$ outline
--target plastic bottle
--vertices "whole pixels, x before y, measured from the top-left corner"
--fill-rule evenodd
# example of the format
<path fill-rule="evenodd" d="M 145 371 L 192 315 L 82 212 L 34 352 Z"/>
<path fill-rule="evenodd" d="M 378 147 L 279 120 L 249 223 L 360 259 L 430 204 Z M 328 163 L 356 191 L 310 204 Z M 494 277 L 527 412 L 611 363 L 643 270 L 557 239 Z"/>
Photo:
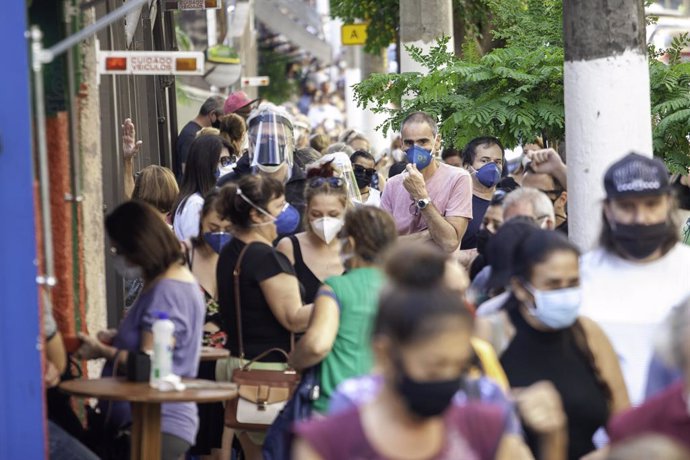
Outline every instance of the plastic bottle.
<path fill-rule="evenodd" d="M 168 375 L 172 373 L 172 356 L 174 324 L 169 318 L 168 312 L 156 312 L 157 319 L 153 324 L 152 328 L 153 336 L 153 351 L 151 365 L 150 385 L 155 388 L 159 388 L 161 379 L 165 379 Z"/>

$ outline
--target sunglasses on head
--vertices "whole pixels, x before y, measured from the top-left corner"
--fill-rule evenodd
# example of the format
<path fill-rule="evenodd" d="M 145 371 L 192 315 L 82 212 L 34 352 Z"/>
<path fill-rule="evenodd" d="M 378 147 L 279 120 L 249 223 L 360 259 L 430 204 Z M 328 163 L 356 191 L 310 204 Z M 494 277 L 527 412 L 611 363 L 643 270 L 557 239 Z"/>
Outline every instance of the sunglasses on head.
<path fill-rule="evenodd" d="M 314 177 L 309 182 L 309 186 L 312 188 L 317 188 L 322 186 L 326 183 L 335 188 L 339 188 L 343 187 L 345 183 L 343 179 L 338 177 L 330 177 L 326 178 L 322 177 Z"/>
<path fill-rule="evenodd" d="M 356 165 L 353 165 L 353 170 L 355 174 L 359 173 L 360 174 L 364 174 L 369 177 L 372 177 L 376 172 L 377 171 L 373 168 L 366 168 L 363 166 L 358 164 L 354 164 Z"/>

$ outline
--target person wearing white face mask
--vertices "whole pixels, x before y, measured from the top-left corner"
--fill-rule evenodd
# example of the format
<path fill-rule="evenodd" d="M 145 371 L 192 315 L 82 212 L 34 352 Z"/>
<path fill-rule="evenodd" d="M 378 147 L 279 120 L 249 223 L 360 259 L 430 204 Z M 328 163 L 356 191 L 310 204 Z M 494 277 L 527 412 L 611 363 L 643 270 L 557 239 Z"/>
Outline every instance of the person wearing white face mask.
<path fill-rule="evenodd" d="M 340 259 L 340 242 L 337 236 L 343 226 L 345 213 L 348 207 L 349 200 L 345 180 L 335 177 L 322 177 L 318 176 L 308 179 L 305 195 L 306 206 L 305 215 L 305 231 L 282 239 L 277 245 L 277 249 L 288 257 L 293 265 L 299 281 L 305 289 L 304 300 L 307 304 L 313 303 L 317 293 L 323 282 L 329 277 L 342 274 L 344 269 Z M 310 174 L 321 173 L 322 167 L 310 171 Z"/>
<path fill-rule="evenodd" d="M 343 228 L 339 236 L 341 240 L 341 258 L 348 271 L 342 275 L 328 278 L 318 293 L 314 305 L 314 312 L 308 328 L 290 356 L 290 363 L 298 370 L 318 365 L 317 376 L 320 383 L 320 396 L 313 404 L 313 410 L 324 415 L 328 410 L 330 396 L 338 384 L 349 378 L 369 373 L 374 365 L 369 345 L 378 303 L 379 292 L 384 282 L 384 275 L 381 268 L 385 252 L 395 243 L 397 236 L 395 222 L 389 214 L 378 208 L 363 206 L 351 210 L 346 214 Z"/>
<path fill-rule="evenodd" d="M 617 357 L 608 339 L 599 326 L 591 320 L 579 315 L 581 296 L 578 258 L 580 251 L 559 232 L 533 229 L 515 244 L 510 284 L 511 292 L 501 311 L 477 322 L 488 321 L 492 326 L 477 327 L 478 334 L 494 345 L 512 388 L 526 387 L 545 380 L 553 384 L 560 395 L 567 418 L 568 440 L 568 459 L 578 459 L 594 450 L 592 438 L 595 432 L 605 426 L 612 416 L 629 407 L 628 394 Z M 528 445 L 537 456 L 540 448 L 535 434 L 528 427 L 526 431 Z"/>

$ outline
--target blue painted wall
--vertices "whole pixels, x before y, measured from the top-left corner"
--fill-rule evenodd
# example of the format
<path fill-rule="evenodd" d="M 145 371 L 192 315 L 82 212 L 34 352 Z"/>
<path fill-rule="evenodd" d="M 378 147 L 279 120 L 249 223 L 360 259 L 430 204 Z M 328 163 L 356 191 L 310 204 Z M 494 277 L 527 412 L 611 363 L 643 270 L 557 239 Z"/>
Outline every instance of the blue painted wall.
<path fill-rule="evenodd" d="M 37 273 L 34 263 L 36 256 L 35 225 L 34 218 L 31 127 L 29 47 L 23 33 L 27 29 L 25 0 L 4 0 L 2 13 L 5 19 L 0 30 L 0 41 L 3 45 L 3 70 L 0 76 L 0 459 L 43 459 L 45 451 L 40 353 L 36 347 L 39 334 L 39 313 L 35 278 Z"/>

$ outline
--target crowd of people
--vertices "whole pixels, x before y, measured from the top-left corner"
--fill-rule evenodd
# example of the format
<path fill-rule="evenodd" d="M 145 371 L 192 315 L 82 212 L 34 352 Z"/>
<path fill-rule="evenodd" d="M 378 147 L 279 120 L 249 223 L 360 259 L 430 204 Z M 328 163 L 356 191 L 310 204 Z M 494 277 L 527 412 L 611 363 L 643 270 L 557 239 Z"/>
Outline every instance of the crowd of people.
<path fill-rule="evenodd" d="M 327 101 L 314 90 L 307 114 L 251 99 L 241 92 L 208 99 L 179 135 L 173 170 L 153 165 L 134 173 L 133 159 L 142 147 L 130 118 L 122 124 L 125 201 L 107 217 L 106 224 L 114 266 L 126 281 L 127 298 L 124 319 L 117 329 L 81 335 L 77 359 L 106 359 L 104 375 L 121 375 L 129 353 L 151 352 L 154 315 L 164 311 L 175 325 L 172 371 L 179 376 L 232 382 L 247 369 L 303 375 L 302 382 L 280 398 L 270 395 L 258 402 L 240 390 L 245 405 L 286 407 L 261 423 L 239 422 L 238 404 L 162 404 L 162 458 L 283 459 L 686 459 L 690 457 L 690 248 L 681 242 L 677 197 L 686 196 L 687 178 L 671 176 L 662 161 L 631 152 L 609 167 L 602 182 L 607 196 L 593 217 L 602 217 L 599 247 L 585 253 L 568 240 L 567 167 L 563 152 L 542 148 L 540 139 L 524 146 L 520 160 L 509 164 L 501 140 L 486 135 L 463 146 L 447 145 L 439 135 L 439 121 L 425 112 L 410 113 L 402 122 L 399 137 L 384 155 L 375 153 L 364 135 L 351 129 L 329 137 L 317 130 Z M 84 445 L 106 458 L 115 451 L 72 427 L 60 426 L 61 413 L 50 411 L 54 453 L 71 449 L 74 458 L 95 458 Z M 100 402 L 111 433 L 125 434 L 132 418 L 127 404 Z M 229 349 L 230 358 L 200 366 L 201 346 Z M 49 353 L 51 386 L 65 367 L 64 349 Z M 308 410 L 287 419 L 299 403 Z M 45 334 L 56 337 L 54 325 Z"/>

